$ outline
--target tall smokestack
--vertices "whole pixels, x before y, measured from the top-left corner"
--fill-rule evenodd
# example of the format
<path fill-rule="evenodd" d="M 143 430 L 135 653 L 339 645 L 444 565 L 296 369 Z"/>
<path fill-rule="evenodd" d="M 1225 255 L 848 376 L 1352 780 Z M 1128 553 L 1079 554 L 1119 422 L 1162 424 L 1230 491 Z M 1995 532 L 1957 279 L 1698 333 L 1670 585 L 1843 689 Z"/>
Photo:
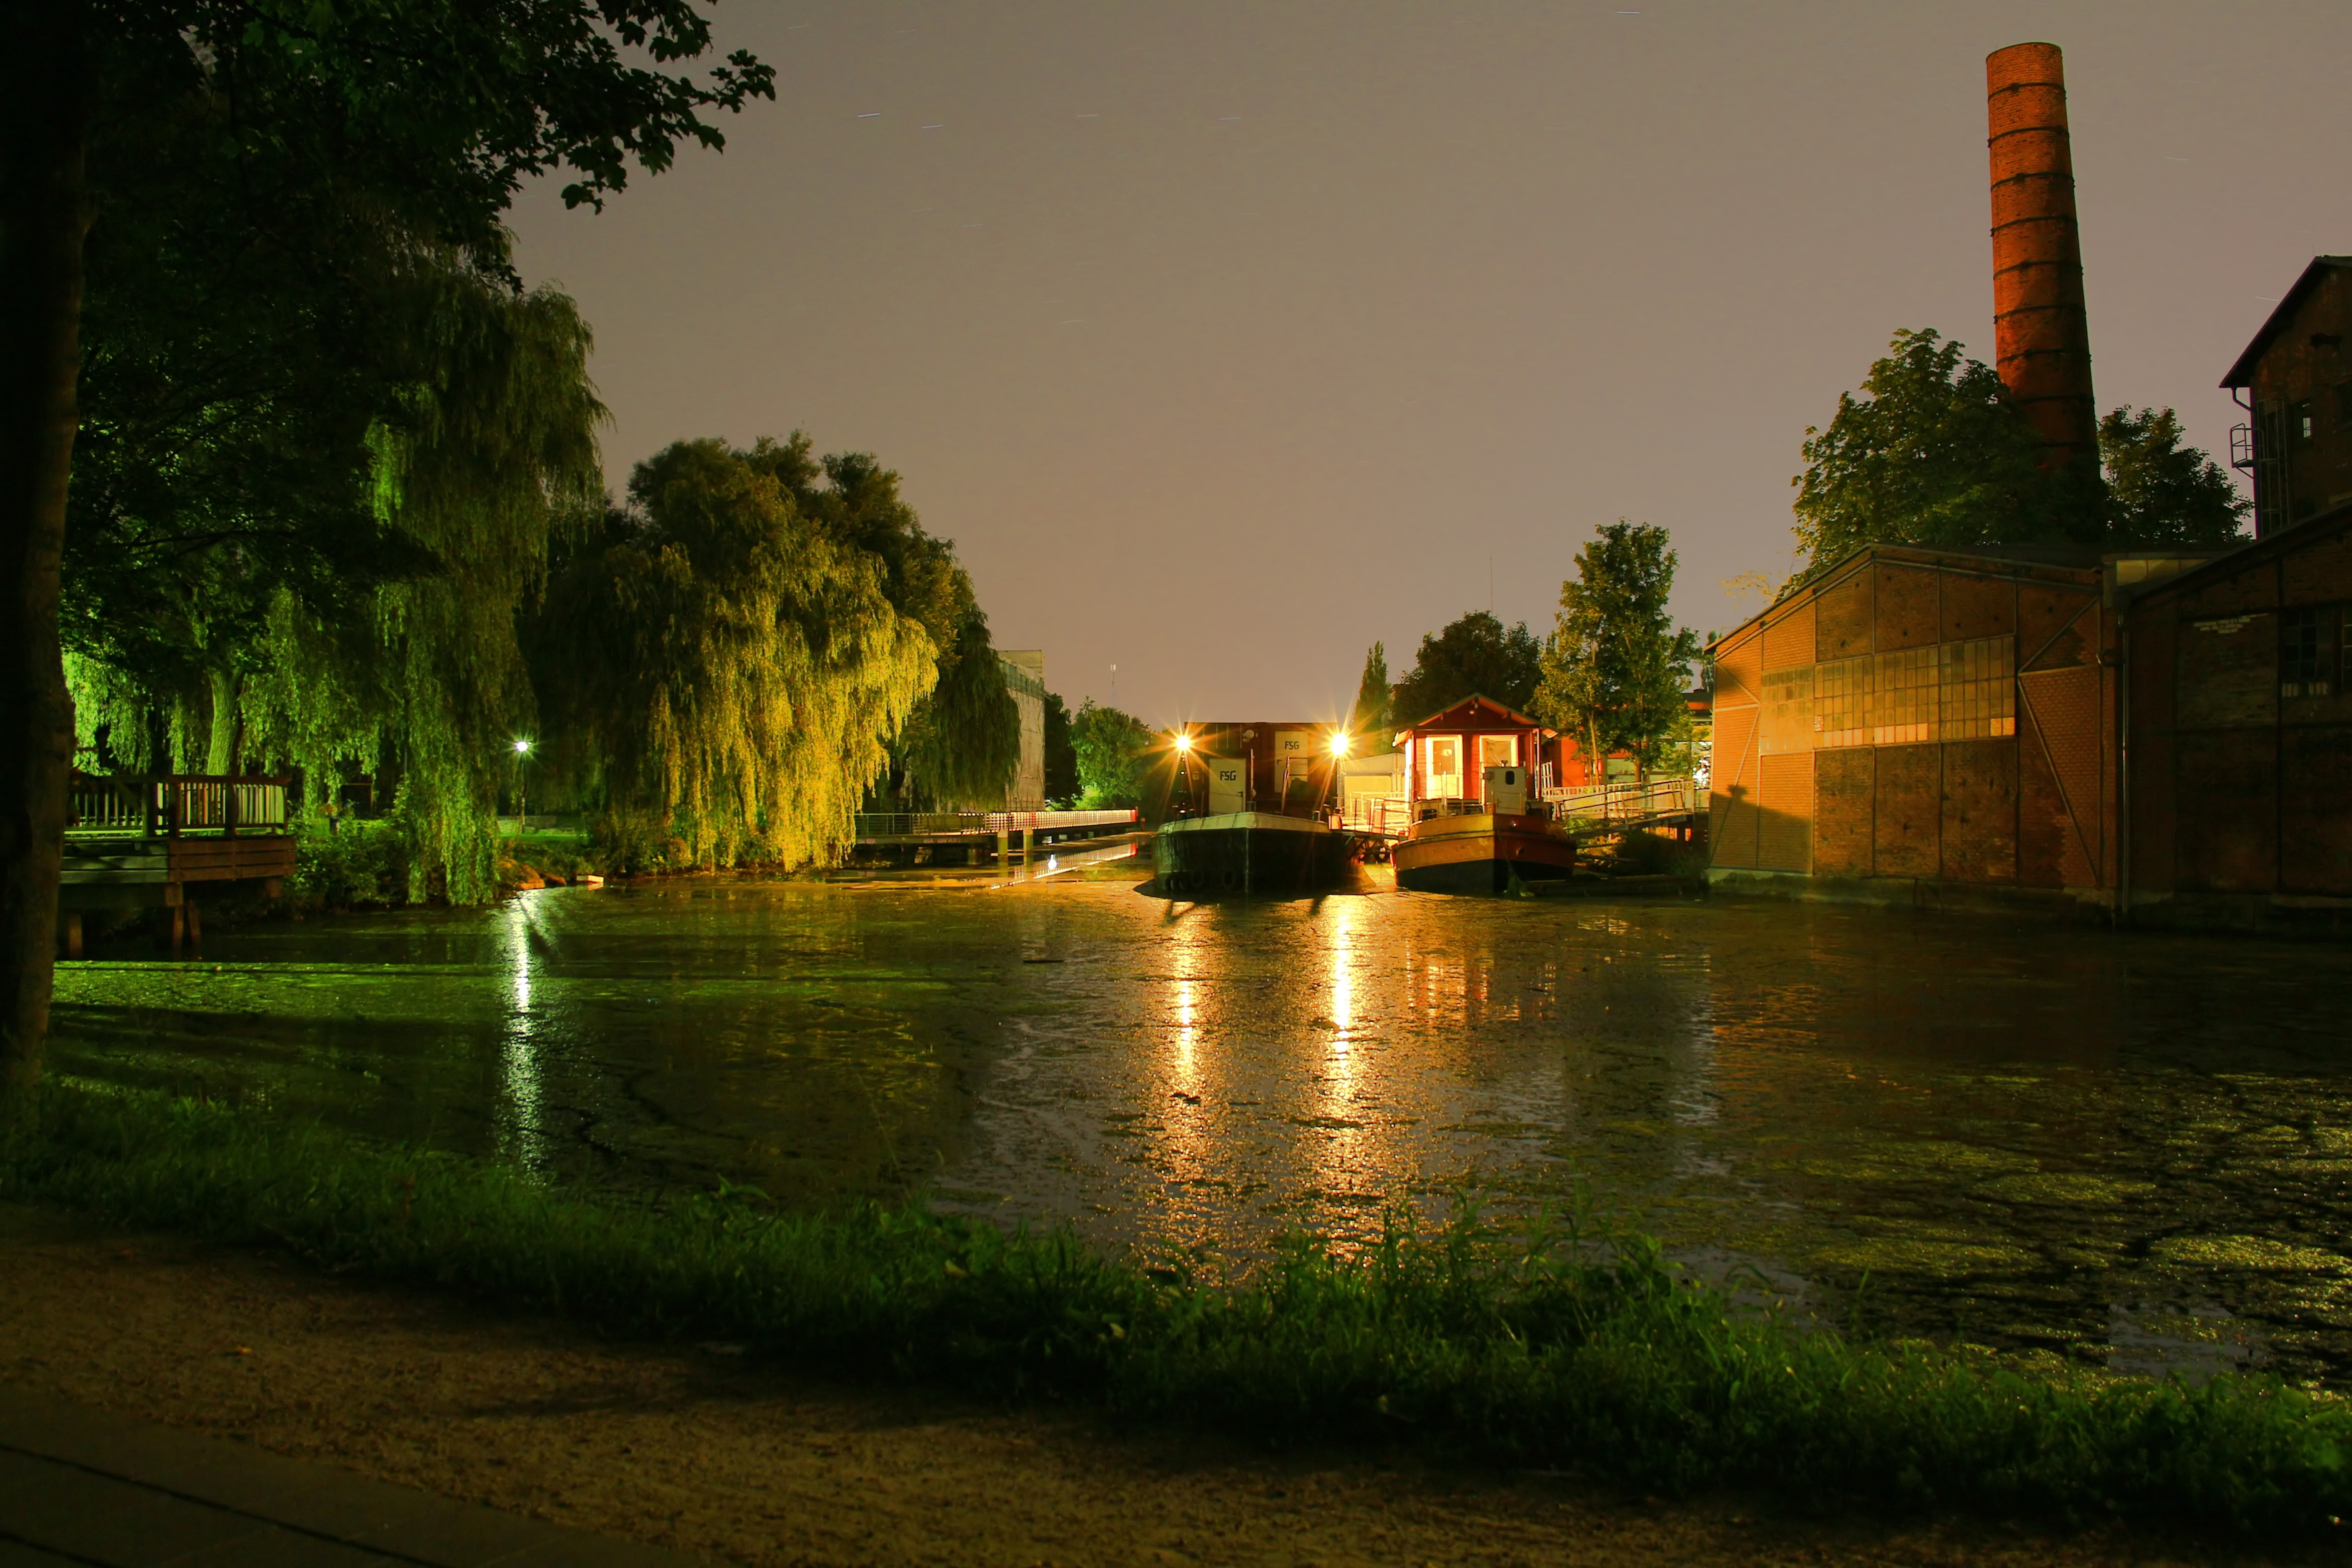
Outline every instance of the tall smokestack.
<path fill-rule="evenodd" d="M 2095 454 L 2096 423 L 2061 50 L 2048 43 L 2021 43 L 1987 57 L 1997 370 L 2012 396 L 2042 437 L 2045 468 L 2063 466 L 2079 452 Z"/>

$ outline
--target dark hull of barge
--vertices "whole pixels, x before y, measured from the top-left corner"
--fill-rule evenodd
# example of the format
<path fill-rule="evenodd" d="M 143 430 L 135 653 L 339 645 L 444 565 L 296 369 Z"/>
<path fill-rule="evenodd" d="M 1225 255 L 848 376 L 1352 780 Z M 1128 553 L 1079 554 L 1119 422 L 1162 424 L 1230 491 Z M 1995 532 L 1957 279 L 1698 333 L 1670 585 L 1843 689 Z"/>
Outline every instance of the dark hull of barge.
<path fill-rule="evenodd" d="M 1168 822 L 1154 837 L 1155 889 L 1164 896 L 1181 898 L 1239 896 L 1286 898 L 1309 896 L 1336 888 L 1346 877 L 1349 860 L 1350 837 L 1318 821 L 1260 812 L 1245 812 Z"/>

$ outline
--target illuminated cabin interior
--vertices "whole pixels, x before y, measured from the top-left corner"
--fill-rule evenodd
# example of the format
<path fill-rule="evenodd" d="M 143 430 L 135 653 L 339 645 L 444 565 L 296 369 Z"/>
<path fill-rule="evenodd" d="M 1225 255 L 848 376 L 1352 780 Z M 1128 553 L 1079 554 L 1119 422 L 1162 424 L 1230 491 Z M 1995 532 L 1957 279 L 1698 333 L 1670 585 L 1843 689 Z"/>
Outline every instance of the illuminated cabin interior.
<path fill-rule="evenodd" d="M 1413 800 L 1465 802 L 1482 799 L 1485 770 L 1491 767 L 1521 767 L 1535 774 L 1538 789 L 1550 782 L 1551 758 L 1547 754 L 1558 734 L 1527 715 L 1482 695 L 1472 695 L 1400 732 L 1400 742 L 1407 756 L 1407 795 Z"/>

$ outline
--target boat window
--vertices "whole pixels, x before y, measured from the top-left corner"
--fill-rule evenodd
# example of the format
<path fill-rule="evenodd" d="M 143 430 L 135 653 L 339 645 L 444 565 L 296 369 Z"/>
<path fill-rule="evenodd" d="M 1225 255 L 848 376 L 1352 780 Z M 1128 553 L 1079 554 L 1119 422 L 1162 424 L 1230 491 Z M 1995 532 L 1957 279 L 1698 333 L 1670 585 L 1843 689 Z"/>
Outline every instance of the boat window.
<path fill-rule="evenodd" d="M 1429 737 L 1425 742 L 1425 789 L 1429 797 L 1447 797 L 1460 795 L 1461 789 L 1461 739 L 1457 736 Z"/>

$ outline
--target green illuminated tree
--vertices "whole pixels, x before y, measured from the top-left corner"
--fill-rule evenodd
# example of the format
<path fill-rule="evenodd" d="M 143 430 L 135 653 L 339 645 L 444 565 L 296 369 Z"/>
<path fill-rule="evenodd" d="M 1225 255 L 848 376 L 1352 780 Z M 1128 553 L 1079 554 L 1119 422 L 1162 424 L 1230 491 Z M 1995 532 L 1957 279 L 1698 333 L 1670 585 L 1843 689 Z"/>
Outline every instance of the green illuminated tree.
<path fill-rule="evenodd" d="M 1541 647 L 1524 623 L 1507 627 L 1489 612 L 1472 612 L 1422 639 L 1415 665 L 1396 689 L 1392 712 L 1398 724 L 1413 724 L 1476 692 L 1524 712 L 1532 703 L 1540 671 Z"/>
<path fill-rule="evenodd" d="M 2174 411 L 2117 407 L 2098 425 L 2100 462 L 2044 470 L 2040 437 L 2013 403 L 1996 372 L 1932 330 L 1899 331 L 1864 382 L 1863 395 L 1843 395 L 1828 429 L 1809 429 L 1802 448 L 1808 469 L 1795 478 L 1798 544 L 1816 570 L 1864 545 L 1882 542 L 1962 550 L 1982 546 L 2071 544 L 2113 549 L 2224 545 L 2237 537 L 2247 508 L 2226 472 L 2200 449 L 2185 447 Z"/>
<path fill-rule="evenodd" d="M 1827 429 L 1809 429 L 1801 449 L 1808 469 L 1796 479 L 1797 540 L 1814 566 L 1825 565 L 1866 543 L 1894 543 L 1959 548 L 1988 544 L 2051 542 L 2096 531 L 2096 511 L 2065 505 L 2070 499 L 2040 467 L 2040 437 L 2015 408 L 1996 372 L 1932 330 L 1896 332 L 1888 355 L 1873 363 L 1859 396 L 1844 393 Z"/>
<path fill-rule="evenodd" d="M 603 795 L 609 835 L 623 856 L 652 859 L 674 836 L 695 862 L 760 861 L 798 866 L 834 859 L 850 837 L 854 811 L 888 763 L 887 747 L 936 679 L 936 650 L 922 624 L 892 605 L 878 557 L 841 544 L 801 510 L 759 456 L 708 440 L 677 443 L 634 470 L 627 510 L 614 510 L 571 551 L 551 585 L 535 645 L 552 737 L 548 763 Z"/>
<path fill-rule="evenodd" d="M 1076 752 L 1082 808 L 1103 809 L 1142 806 L 1151 732 L 1139 719 L 1114 708 L 1098 705 L 1089 697 L 1072 721 L 1071 737 Z"/>
<path fill-rule="evenodd" d="M 16 17 L 0 67 L 0 1090 L 28 1090 L 37 1080 L 47 1009 L 67 775 L 75 739 L 59 626 L 68 491 L 79 422 L 87 236 L 111 218 L 104 153 L 115 129 L 179 114 L 191 102 L 230 102 L 236 112 L 210 122 L 250 178 L 206 184 L 185 194 L 265 229 L 272 203 L 331 196 L 494 275 L 508 271 L 501 215 L 526 178 L 564 170 L 566 202 L 595 204 L 625 183 L 630 164 L 666 168 L 679 140 L 720 143 L 705 113 L 772 93 L 770 69 L 740 52 L 699 80 L 660 68 L 709 52 L 709 25 L 689 0 L 44 0 Z M 207 689 L 225 709 L 237 671 L 207 670 Z M 253 352 L 250 344 L 214 344 L 224 357 Z M 637 51 L 650 65 L 625 64 L 621 50 Z"/>
<path fill-rule="evenodd" d="M 1543 721 L 1578 739 L 1592 760 L 1624 751 L 1645 773 L 1689 727 L 1686 690 L 1699 647 L 1695 633 L 1674 626 L 1667 605 L 1676 564 L 1665 528 L 1621 521 L 1602 527 L 1576 555 L 1577 576 L 1563 583 L 1555 629 L 1546 647 L 1534 711 Z"/>
<path fill-rule="evenodd" d="M 773 474 L 802 513 L 841 546 L 872 555 L 883 567 L 885 590 L 895 608 L 922 624 L 938 651 L 938 679 L 891 747 L 898 793 L 908 806 L 949 809 L 1000 809 L 1019 758 L 1019 715 L 971 584 L 950 542 L 929 534 L 900 492 L 900 476 L 869 454 L 852 452 L 816 457 L 807 435 L 797 431 L 782 443 L 763 437 L 744 457 L 751 465 Z"/>
<path fill-rule="evenodd" d="M 2182 445 L 2182 430 L 2175 410 L 2117 407 L 2102 418 L 2098 428 L 2100 451 L 2107 479 L 2110 537 L 2117 548 L 2158 548 L 2170 544 L 2196 548 L 2221 548 L 2244 540 L 2243 521 L 2252 506 L 2225 470 L 2201 449 Z"/>
<path fill-rule="evenodd" d="M 487 279 L 449 275 L 428 319 L 429 374 L 403 387 L 395 409 L 370 431 L 373 508 L 395 538 L 430 561 L 430 568 L 323 599 L 290 584 L 274 593 L 265 634 L 253 647 L 245 717 L 251 761 L 297 765 L 323 798 L 357 759 L 396 780 L 395 815 L 409 841 L 412 899 L 437 889 L 456 902 L 481 901 L 494 892 L 496 803 L 512 738 L 535 732 L 538 705 L 518 633 L 518 617 L 538 599 L 559 527 L 600 504 L 602 478 L 594 431 L 603 412 L 585 374 L 590 336 L 570 300 L 549 289 L 517 295 Z M 339 613 L 340 604 L 356 597 L 359 615 Z"/>

